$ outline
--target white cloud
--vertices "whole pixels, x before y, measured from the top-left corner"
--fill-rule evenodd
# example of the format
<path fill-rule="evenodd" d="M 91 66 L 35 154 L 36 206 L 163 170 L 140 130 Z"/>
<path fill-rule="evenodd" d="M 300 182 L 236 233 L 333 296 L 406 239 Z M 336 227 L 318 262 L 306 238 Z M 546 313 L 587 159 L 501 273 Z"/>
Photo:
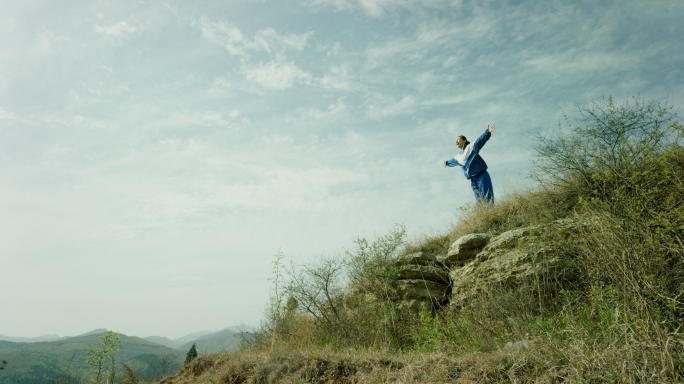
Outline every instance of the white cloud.
<path fill-rule="evenodd" d="M 294 83 L 300 81 L 307 82 L 311 80 L 312 76 L 299 68 L 291 62 L 287 63 L 274 61 L 258 66 L 244 69 L 248 80 L 258 84 L 267 89 L 282 90 L 292 87 Z"/>
<path fill-rule="evenodd" d="M 225 78 L 221 77 L 217 77 L 214 82 L 214 85 L 220 86 L 226 88 L 230 88 L 231 86 L 231 85 L 230 81 Z"/>
<path fill-rule="evenodd" d="M 309 38 L 313 35 L 312 30 L 302 34 L 296 34 L 284 35 L 277 33 L 274 29 L 269 27 L 259 30 L 252 39 L 243 35 L 239 28 L 227 22 L 213 22 L 203 18 L 200 22 L 200 28 L 205 39 L 225 47 L 227 51 L 234 55 L 246 56 L 250 50 L 255 52 L 262 51 L 275 54 L 283 54 L 288 50 L 301 51 L 306 47 Z"/>
<path fill-rule="evenodd" d="M 36 125 L 37 123 L 33 121 L 19 117 L 15 114 L 0 107 L 0 121 L 3 120 L 8 120 L 31 125 Z"/>
<path fill-rule="evenodd" d="M 234 123 L 228 120 L 223 119 L 222 114 L 217 112 L 206 112 L 203 117 L 205 124 L 210 125 L 215 125 L 227 127 L 233 127 Z"/>
<path fill-rule="evenodd" d="M 136 31 L 136 27 L 130 25 L 125 21 L 121 21 L 115 24 L 107 26 L 101 26 L 94 23 L 94 28 L 95 32 L 112 37 L 119 38 L 127 37 Z"/>
<path fill-rule="evenodd" d="M 359 87 L 353 83 L 350 78 L 349 73 L 349 69 L 344 65 L 342 66 L 332 66 L 329 72 L 327 73 L 321 78 L 319 80 L 319 84 L 325 88 L 348 91 Z"/>
<path fill-rule="evenodd" d="M 306 47 L 309 38 L 313 35 L 313 31 L 309 31 L 305 33 L 298 35 L 297 34 L 283 35 L 278 34 L 273 28 L 266 28 L 265 29 L 258 31 L 252 43 L 255 47 L 260 46 L 264 50 L 269 52 L 283 48 L 288 48 L 297 51 L 301 51 Z"/>
<path fill-rule="evenodd" d="M 319 119 L 342 113 L 347 111 L 347 106 L 344 101 L 344 97 L 340 97 L 333 103 L 329 105 L 326 110 L 322 110 L 314 108 L 307 109 L 303 108 L 298 109 L 297 112 L 302 116 L 308 118 L 312 118 Z"/>
<path fill-rule="evenodd" d="M 48 51 L 54 47 L 56 43 L 57 44 L 65 42 L 69 40 L 69 38 L 65 36 L 56 35 L 51 31 L 44 27 L 36 32 L 36 40 L 35 38 L 36 45 L 36 49 L 43 52 Z"/>
<path fill-rule="evenodd" d="M 369 15 L 375 17 L 383 16 L 388 12 L 397 9 L 405 9 L 414 10 L 422 8 L 433 8 L 442 9 L 446 7 L 460 7 L 461 1 L 455 1 L 447 2 L 443 0 L 301 0 L 302 5 L 319 8 L 328 7 L 334 8 L 336 11 L 347 10 L 360 10 Z"/>
<path fill-rule="evenodd" d="M 222 22 L 215 23 L 211 22 L 206 19 L 201 19 L 200 26 L 204 38 L 212 42 L 222 45 L 231 53 L 235 55 L 245 55 L 244 51 L 245 39 L 240 30 L 236 27 L 228 23 Z"/>
<path fill-rule="evenodd" d="M 50 123 L 58 123 L 66 126 L 73 127 L 84 128 L 92 130 L 112 130 L 116 129 L 116 125 L 110 122 L 105 121 L 97 119 L 85 117 L 81 115 L 76 115 L 71 118 L 63 119 L 58 118 L 56 119 L 46 119 Z"/>
<path fill-rule="evenodd" d="M 395 98 L 382 95 L 376 95 L 367 102 L 367 114 L 369 117 L 377 119 L 387 117 L 393 117 L 393 116 L 410 114 L 414 113 L 417 105 L 416 99 L 412 95 L 405 96 L 398 100 Z"/>

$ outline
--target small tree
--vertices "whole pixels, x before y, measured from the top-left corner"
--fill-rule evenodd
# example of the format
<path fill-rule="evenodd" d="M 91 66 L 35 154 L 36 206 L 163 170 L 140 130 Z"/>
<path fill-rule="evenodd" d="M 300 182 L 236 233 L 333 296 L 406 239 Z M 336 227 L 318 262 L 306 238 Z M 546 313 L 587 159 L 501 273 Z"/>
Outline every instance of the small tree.
<path fill-rule="evenodd" d="M 607 100 L 594 101 L 586 106 L 577 106 L 578 118 L 571 118 L 564 111 L 565 129 L 559 124 L 558 130 L 545 135 L 538 135 L 535 139 L 536 165 L 535 178 L 541 181 L 548 181 L 554 184 L 563 184 L 578 177 L 588 185 L 592 185 L 592 179 L 596 172 L 609 172 L 622 179 L 638 165 L 661 154 L 684 137 L 684 130 L 672 105 L 660 103 L 656 101 L 645 101 L 637 97 L 617 105 L 610 96 Z"/>
<path fill-rule="evenodd" d="M 4 360 L 0 362 L 0 370 L 3 370 L 5 366 L 7 363 L 8 362 Z"/>
<path fill-rule="evenodd" d="M 196 344 L 194 342 L 193 344 L 188 351 L 186 355 L 185 363 L 184 364 L 186 365 L 193 361 L 198 355 L 196 348 Z"/>
<path fill-rule="evenodd" d="M 96 376 L 90 379 L 90 383 L 97 384 L 114 383 L 116 378 L 115 359 L 122 344 L 117 332 L 112 331 L 100 335 L 99 348 L 89 346 L 86 352 L 86 358 L 87 364 L 93 367 L 92 371 Z M 107 372 L 107 363 L 110 363 L 110 368 Z"/>
<path fill-rule="evenodd" d="M 122 364 L 125 370 L 125 376 L 123 382 L 123 384 L 137 384 L 140 382 L 133 371 L 132 370 L 126 363 Z"/>

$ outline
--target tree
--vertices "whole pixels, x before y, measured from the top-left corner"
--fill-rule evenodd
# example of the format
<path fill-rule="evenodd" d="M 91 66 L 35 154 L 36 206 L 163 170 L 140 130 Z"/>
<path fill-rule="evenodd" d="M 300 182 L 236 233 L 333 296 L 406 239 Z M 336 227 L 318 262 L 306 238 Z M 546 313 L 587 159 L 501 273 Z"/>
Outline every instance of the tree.
<path fill-rule="evenodd" d="M 8 362 L 4 360 L 0 362 L 0 370 L 3 370 L 5 366 L 7 363 Z"/>
<path fill-rule="evenodd" d="M 678 143 L 684 136 L 684 130 L 672 105 L 660 103 L 656 101 L 645 101 L 637 97 L 617 105 L 610 96 L 607 100 L 594 101 L 586 106 L 577 106 L 578 118 L 571 118 L 564 111 L 565 129 L 559 124 L 558 130 L 545 135 L 537 135 L 534 147 L 536 154 L 535 164 L 537 169 L 534 175 L 539 181 L 549 181 L 553 184 L 562 184 L 578 178 L 589 186 L 596 172 L 609 172 L 621 178 L 636 166 L 663 153 L 674 144 Z"/>
<path fill-rule="evenodd" d="M 189 364 L 193 360 L 198 356 L 195 343 L 193 343 L 193 344 L 186 354 L 185 365 Z"/>
<path fill-rule="evenodd" d="M 124 368 L 126 373 L 123 382 L 123 384 L 137 384 L 140 382 L 135 375 L 135 374 L 132 370 L 127 364 L 124 363 L 122 364 Z"/>
<path fill-rule="evenodd" d="M 97 384 L 114 383 L 116 379 L 116 369 L 115 358 L 122 344 L 117 332 L 110 331 L 99 336 L 100 340 L 99 343 L 100 348 L 89 346 L 86 352 L 86 360 L 89 365 L 93 367 L 92 371 L 96 376 L 90 379 L 90 383 Z M 109 371 L 106 369 L 109 362 Z"/>

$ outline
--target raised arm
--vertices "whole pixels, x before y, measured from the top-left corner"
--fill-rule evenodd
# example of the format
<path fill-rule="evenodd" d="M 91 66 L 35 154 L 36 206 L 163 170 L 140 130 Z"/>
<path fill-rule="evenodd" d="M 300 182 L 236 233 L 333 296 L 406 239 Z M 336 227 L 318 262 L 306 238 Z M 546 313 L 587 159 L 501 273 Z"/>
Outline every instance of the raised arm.
<path fill-rule="evenodd" d="M 488 126 L 484 133 L 479 137 L 475 141 L 473 144 L 474 148 L 474 150 L 479 152 L 479 151 L 489 139 L 491 137 L 491 133 L 495 130 L 495 126 L 493 125 L 488 125 Z"/>

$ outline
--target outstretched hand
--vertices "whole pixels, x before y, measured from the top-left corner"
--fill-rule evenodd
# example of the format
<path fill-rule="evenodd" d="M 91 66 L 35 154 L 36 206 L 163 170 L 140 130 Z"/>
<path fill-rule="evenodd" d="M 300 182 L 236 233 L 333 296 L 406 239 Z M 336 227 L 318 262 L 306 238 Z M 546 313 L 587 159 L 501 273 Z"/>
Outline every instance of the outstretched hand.
<path fill-rule="evenodd" d="M 491 133 L 494 132 L 495 128 L 495 126 L 493 125 L 488 125 L 488 126 L 487 130 Z"/>

